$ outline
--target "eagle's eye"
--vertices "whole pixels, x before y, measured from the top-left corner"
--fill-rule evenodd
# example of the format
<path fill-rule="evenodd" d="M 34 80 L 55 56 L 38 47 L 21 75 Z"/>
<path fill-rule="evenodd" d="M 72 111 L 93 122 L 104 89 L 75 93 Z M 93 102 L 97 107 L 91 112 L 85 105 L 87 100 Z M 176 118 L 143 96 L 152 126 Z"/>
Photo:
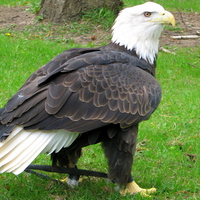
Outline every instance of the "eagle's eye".
<path fill-rule="evenodd" d="M 152 13 L 150 12 L 144 12 L 144 16 L 146 17 L 150 17 Z"/>

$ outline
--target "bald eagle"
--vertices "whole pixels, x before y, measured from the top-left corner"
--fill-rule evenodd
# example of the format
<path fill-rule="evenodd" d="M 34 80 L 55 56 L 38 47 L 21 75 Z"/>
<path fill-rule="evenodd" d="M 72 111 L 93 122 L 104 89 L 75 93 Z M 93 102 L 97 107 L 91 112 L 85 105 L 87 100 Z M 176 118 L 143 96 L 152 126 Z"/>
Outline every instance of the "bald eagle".
<path fill-rule="evenodd" d="M 30 163 L 41 153 L 51 154 L 53 165 L 57 165 L 72 168 L 76 167 L 82 148 L 91 144 L 101 143 L 108 161 L 108 177 L 123 188 L 122 193 L 135 193 L 139 192 L 148 193 L 155 192 L 154 188 L 147 190 L 140 188 L 132 179 L 131 172 L 138 131 L 138 124 L 142 121 L 148 119 L 158 106 L 161 99 L 161 88 L 155 77 L 156 58 L 158 52 L 159 38 L 165 24 L 175 24 L 175 20 L 172 14 L 164 9 L 161 5 L 152 2 L 148 2 L 141 5 L 123 9 L 119 14 L 112 28 L 112 41 L 107 45 L 96 48 L 75 48 L 64 51 L 31 75 L 17 93 L 10 98 L 4 108 L 0 109 L 0 172 L 10 172 L 17 174 L 23 172 Z M 77 184 L 71 177 L 68 181 L 72 184 Z"/>

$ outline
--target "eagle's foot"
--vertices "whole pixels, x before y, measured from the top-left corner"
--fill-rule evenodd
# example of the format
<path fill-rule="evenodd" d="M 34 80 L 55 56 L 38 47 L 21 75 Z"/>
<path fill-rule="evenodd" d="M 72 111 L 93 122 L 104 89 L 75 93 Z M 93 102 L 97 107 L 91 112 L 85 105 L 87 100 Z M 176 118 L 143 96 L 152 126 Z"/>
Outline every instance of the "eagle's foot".
<path fill-rule="evenodd" d="M 138 193 L 142 196 L 145 197 L 150 197 L 150 193 L 151 194 L 156 192 L 156 188 L 144 189 L 139 187 L 135 181 L 133 181 L 129 183 L 126 186 L 126 188 L 120 191 L 120 194 L 124 196 L 128 194 L 132 195 Z"/>
<path fill-rule="evenodd" d="M 60 182 L 66 183 L 72 188 L 76 187 L 76 185 L 77 187 L 80 181 L 81 183 L 81 179 L 79 180 L 72 178 L 67 177 L 65 178 L 59 181 L 62 181 Z"/>

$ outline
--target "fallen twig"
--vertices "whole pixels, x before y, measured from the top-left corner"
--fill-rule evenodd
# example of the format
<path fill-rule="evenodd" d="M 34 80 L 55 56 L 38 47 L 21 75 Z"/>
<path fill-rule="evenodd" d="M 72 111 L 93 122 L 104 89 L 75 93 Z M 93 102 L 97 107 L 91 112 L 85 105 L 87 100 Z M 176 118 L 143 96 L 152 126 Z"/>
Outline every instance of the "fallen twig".
<path fill-rule="evenodd" d="M 175 55 L 176 55 L 176 53 L 163 48 L 164 47 L 160 47 L 160 50 L 165 52 L 168 53 Z"/>
<path fill-rule="evenodd" d="M 189 159 L 190 160 L 196 162 L 197 160 L 197 156 L 198 155 L 194 154 L 185 153 L 185 155 L 187 155 Z"/>
<path fill-rule="evenodd" d="M 200 68 L 199 67 L 190 63 L 186 63 L 189 65 L 196 68 Z"/>
<path fill-rule="evenodd" d="M 170 36 L 171 38 L 176 39 L 197 39 L 200 37 L 197 35 L 184 35 L 182 36 Z"/>

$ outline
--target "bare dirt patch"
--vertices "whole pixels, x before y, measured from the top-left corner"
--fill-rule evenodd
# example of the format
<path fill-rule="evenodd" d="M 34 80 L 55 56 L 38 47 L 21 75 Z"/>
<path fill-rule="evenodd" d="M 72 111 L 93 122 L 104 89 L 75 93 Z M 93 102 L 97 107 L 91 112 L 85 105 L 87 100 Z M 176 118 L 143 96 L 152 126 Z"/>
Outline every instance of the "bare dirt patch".
<path fill-rule="evenodd" d="M 33 25 L 35 20 L 35 15 L 25 11 L 28 7 L 23 6 L 17 7 L 11 7 L 4 6 L 0 7 L 0 29 L 8 28 L 12 26 L 16 26 L 18 28 L 29 25 Z"/>
<path fill-rule="evenodd" d="M 165 46 L 169 45 L 176 46 L 189 47 L 200 46 L 200 35 L 198 39 L 173 39 L 169 36 L 186 35 L 197 35 L 200 31 L 200 13 L 183 13 L 176 12 L 172 13 L 174 14 L 176 21 L 177 27 L 170 30 L 164 30 L 164 31 L 160 39 L 160 44 L 161 46 Z M 27 26 L 31 26 L 30 25 L 34 26 L 39 23 L 37 22 L 36 24 L 36 15 L 33 14 L 26 11 L 27 7 L 26 6 L 14 7 L 8 7 L 2 6 L 4 7 L 0 7 L 0 30 L 3 29 L 8 29 L 10 28 L 18 30 L 23 29 Z M 105 33 L 105 31 L 100 29 L 96 32 L 92 33 L 93 35 L 89 34 L 84 36 L 75 36 L 74 35 L 73 40 L 78 43 L 86 44 L 90 41 L 95 41 L 98 45 L 98 40 L 102 40 L 102 36 L 101 38 L 100 35 L 107 35 L 111 33 Z M 41 22 L 44 23 L 49 23 L 47 22 Z M 105 37 L 103 38 L 107 38 L 109 37 Z M 67 32 L 66 35 L 68 34 Z"/>

